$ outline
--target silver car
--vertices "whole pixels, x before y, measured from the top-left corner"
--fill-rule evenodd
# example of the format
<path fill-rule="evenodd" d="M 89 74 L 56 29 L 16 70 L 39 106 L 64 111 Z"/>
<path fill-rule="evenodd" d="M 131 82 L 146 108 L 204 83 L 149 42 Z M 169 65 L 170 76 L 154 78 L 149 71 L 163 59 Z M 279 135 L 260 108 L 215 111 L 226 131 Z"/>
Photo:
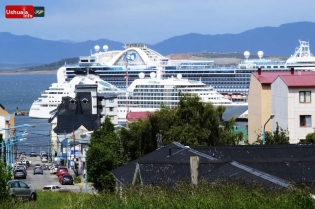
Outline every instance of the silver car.
<path fill-rule="evenodd" d="M 19 180 L 11 180 L 7 182 L 10 189 L 9 192 L 10 196 L 11 196 L 15 198 L 21 198 L 31 200 L 31 201 L 35 201 L 37 198 L 37 194 L 35 190 L 36 189 L 31 188 L 25 183 Z"/>

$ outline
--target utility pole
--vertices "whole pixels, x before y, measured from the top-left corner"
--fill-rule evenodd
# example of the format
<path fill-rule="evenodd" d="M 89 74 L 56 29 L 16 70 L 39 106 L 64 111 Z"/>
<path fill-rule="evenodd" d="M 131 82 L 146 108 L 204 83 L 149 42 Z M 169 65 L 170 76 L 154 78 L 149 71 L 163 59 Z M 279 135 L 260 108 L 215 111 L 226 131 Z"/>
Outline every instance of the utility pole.
<path fill-rule="evenodd" d="M 73 133 L 74 147 L 74 170 L 77 177 L 76 166 L 76 154 L 75 156 L 76 148 L 75 137 L 74 130 L 74 126 L 73 129 Z"/>
<path fill-rule="evenodd" d="M 68 145 L 69 143 L 67 137 L 66 139 L 66 133 L 64 129 L 64 140 L 66 140 L 67 139 L 67 140 L 66 144 L 67 142 L 66 149 L 66 165 L 67 167 L 67 164 L 69 169 L 68 158 Z M 62 152 L 63 154 L 63 149 Z"/>

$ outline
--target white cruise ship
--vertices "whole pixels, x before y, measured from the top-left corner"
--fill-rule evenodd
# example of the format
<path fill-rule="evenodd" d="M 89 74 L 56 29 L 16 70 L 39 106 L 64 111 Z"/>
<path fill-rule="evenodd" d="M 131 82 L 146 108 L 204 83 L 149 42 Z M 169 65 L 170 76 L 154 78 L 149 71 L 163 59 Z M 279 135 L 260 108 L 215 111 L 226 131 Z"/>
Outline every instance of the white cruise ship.
<path fill-rule="evenodd" d="M 210 102 L 217 106 L 221 105 L 226 107 L 226 110 L 223 115 L 223 120 L 228 120 L 233 117 L 237 118 L 239 116 L 247 110 L 248 106 L 247 102 L 241 102 L 237 103 L 225 98 L 210 86 L 206 85 L 200 81 L 184 79 L 179 73 L 176 78 L 172 76 L 167 78 L 163 77 L 163 69 L 158 68 L 155 74 L 153 71 L 149 76 L 142 73 L 139 74 L 139 79 L 134 80 L 127 90 L 126 94 L 120 94 L 118 97 L 118 123 L 122 124 L 126 123 L 126 112 L 152 112 L 158 110 L 162 104 L 172 107 L 176 107 L 180 98 L 179 91 L 183 94 L 195 94 L 199 96 L 202 102 Z"/>
<path fill-rule="evenodd" d="M 109 51 L 106 44 L 101 51 L 99 46 L 95 46 L 95 53 L 88 56 L 80 57 L 78 64 L 72 65 L 66 65 L 60 68 L 57 74 L 58 82 L 62 82 L 69 81 L 77 75 L 95 74 L 100 76 L 100 78 L 122 89 L 126 89 L 126 83 L 124 79 L 126 76 L 126 72 L 128 72 L 128 86 L 137 78 L 139 73 L 149 74 L 156 71 L 158 66 L 164 69 L 166 77 L 176 76 L 177 74 L 181 74 L 183 78 L 194 80 L 200 80 L 207 85 L 210 85 L 221 94 L 232 97 L 247 96 L 249 88 L 251 73 L 257 71 L 258 67 L 263 71 L 289 71 L 292 66 L 297 70 L 315 70 L 315 63 L 314 58 L 310 51 L 310 46 L 308 42 L 304 41 L 300 41 L 300 45 L 295 52 L 287 61 L 274 61 L 263 58 L 264 53 L 261 51 L 258 52 L 258 59 L 249 59 L 250 54 L 247 50 L 244 54 L 245 60 L 240 63 L 236 66 L 230 66 L 220 67 L 216 65 L 214 61 L 209 60 L 205 61 L 197 60 L 173 60 L 168 58 L 149 48 L 144 44 L 126 44 L 123 50 L 117 50 Z"/>
<path fill-rule="evenodd" d="M 41 93 L 41 95 L 38 99 L 34 101 L 30 109 L 29 113 L 29 117 L 36 118 L 50 118 L 51 116 L 50 112 L 56 109 L 58 105 L 62 102 L 62 97 L 75 97 L 75 85 L 81 85 L 98 84 L 98 93 L 113 93 L 117 94 L 123 91 L 121 90 L 111 84 L 100 79 L 99 76 L 90 75 L 79 76 L 74 77 L 70 82 L 54 83 L 48 89 Z"/>

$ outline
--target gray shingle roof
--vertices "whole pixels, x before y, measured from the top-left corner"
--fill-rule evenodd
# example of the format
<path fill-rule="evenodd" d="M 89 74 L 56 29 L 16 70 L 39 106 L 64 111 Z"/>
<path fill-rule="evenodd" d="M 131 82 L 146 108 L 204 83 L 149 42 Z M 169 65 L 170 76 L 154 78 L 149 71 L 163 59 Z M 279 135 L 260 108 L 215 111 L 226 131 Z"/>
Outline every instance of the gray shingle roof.
<path fill-rule="evenodd" d="M 211 181 L 222 179 L 241 178 L 248 182 L 258 182 L 270 186 L 279 185 L 285 187 L 289 186 L 288 180 L 292 180 L 296 182 L 313 182 L 315 169 L 314 145 L 291 145 L 279 146 L 275 145 L 269 146 L 249 146 L 193 147 L 186 147 L 176 142 L 170 144 L 116 169 L 112 171 L 117 180 L 126 185 L 131 183 L 136 171 L 136 166 L 138 163 L 141 183 L 146 184 L 160 184 L 173 185 L 180 181 L 190 181 L 190 156 L 199 156 L 200 162 L 198 170 L 199 172 L 199 180 L 204 179 Z"/>

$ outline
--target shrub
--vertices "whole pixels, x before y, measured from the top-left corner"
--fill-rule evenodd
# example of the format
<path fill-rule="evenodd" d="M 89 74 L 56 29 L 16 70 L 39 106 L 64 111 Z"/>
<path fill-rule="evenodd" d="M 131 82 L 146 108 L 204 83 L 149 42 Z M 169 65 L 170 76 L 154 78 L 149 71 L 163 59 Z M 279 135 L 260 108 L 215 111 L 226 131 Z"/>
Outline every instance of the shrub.
<path fill-rule="evenodd" d="M 81 183 L 81 178 L 79 177 L 75 177 L 73 181 L 75 182 L 73 183 L 77 183 L 75 184 L 80 183 Z"/>

